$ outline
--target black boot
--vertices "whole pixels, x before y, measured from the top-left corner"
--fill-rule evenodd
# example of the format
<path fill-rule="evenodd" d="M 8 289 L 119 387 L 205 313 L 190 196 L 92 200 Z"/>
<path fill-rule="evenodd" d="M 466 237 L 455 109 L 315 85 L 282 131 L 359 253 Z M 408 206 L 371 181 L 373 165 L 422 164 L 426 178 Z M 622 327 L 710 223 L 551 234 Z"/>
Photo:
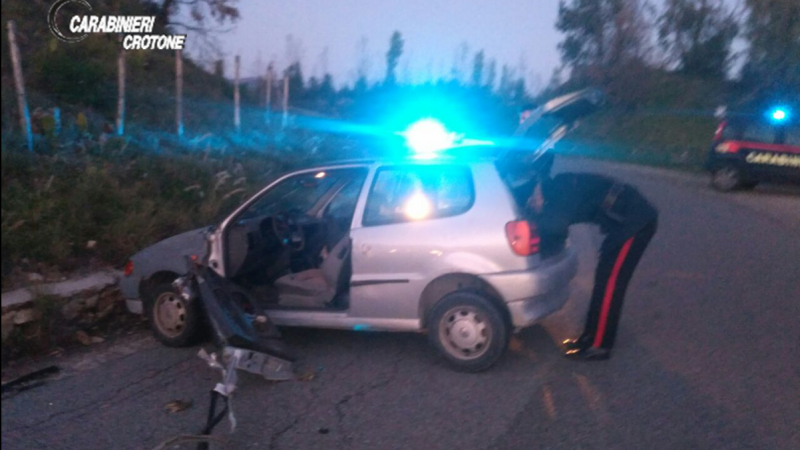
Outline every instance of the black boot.
<path fill-rule="evenodd" d="M 587 361 L 597 361 L 610 359 L 611 355 L 611 351 L 607 349 L 590 346 L 586 346 L 582 347 L 569 349 L 565 352 L 565 356 L 569 359 Z"/>
<path fill-rule="evenodd" d="M 582 348 L 589 347 L 591 344 L 589 337 L 585 335 L 581 335 L 580 337 L 576 338 L 567 339 L 562 342 L 565 350 L 566 351 L 582 349 Z"/>

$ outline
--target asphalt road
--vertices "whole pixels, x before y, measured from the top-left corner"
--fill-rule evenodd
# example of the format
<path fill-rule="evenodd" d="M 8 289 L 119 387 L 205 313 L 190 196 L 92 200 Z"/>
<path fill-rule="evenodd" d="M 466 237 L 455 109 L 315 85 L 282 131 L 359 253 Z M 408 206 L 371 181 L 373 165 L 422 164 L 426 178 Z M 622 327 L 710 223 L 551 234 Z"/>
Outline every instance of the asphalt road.
<path fill-rule="evenodd" d="M 314 380 L 272 383 L 245 375 L 234 404 L 239 429 L 229 436 L 226 424 L 217 429 L 231 448 L 290 449 L 320 448 L 367 449 L 607 449 L 745 449 L 799 449 L 800 440 L 800 191 L 772 188 L 728 196 L 711 191 L 702 177 L 586 161 L 571 161 L 560 168 L 609 173 L 639 186 L 661 209 L 660 228 L 630 287 L 614 357 L 608 362 L 578 363 L 561 358 L 556 343 L 579 332 L 592 282 L 592 266 L 599 237 L 590 227 L 575 227 L 571 239 L 581 254 L 581 269 L 567 307 L 544 322 L 517 335 L 505 357 L 490 371 L 475 375 L 452 372 L 434 355 L 423 336 L 289 329 L 285 338 L 316 374 Z M 219 379 L 196 355 L 197 349 L 166 349 L 142 332 L 116 342 L 58 359 L 65 372 L 58 380 L 2 400 L 2 445 L 4 449 L 149 449 L 173 435 L 197 431 L 204 419 L 208 391 Z M 176 399 L 194 402 L 191 408 L 173 415 L 165 411 L 165 404 Z"/>

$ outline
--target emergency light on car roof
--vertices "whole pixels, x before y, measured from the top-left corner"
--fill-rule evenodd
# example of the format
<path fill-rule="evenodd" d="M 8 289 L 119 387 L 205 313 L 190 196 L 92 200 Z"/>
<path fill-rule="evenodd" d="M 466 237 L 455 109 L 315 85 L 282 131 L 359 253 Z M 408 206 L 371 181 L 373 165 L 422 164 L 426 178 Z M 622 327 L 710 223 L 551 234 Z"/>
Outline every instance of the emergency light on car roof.
<path fill-rule="evenodd" d="M 789 113 L 787 109 L 782 107 L 777 107 L 770 112 L 770 116 L 773 121 L 780 123 L 786 121 L 789 117 Z"/>
<path fill-rule="evenodd" d="M 427 118 L 418 121 L 409 126 L 402 134 L 411 150 L 421 157 L 434 157 L 435 153 L 444 150 L 453 146 L 456 140 L 456 133 L 448 132 L 442 123 L 432 118 Z"/>

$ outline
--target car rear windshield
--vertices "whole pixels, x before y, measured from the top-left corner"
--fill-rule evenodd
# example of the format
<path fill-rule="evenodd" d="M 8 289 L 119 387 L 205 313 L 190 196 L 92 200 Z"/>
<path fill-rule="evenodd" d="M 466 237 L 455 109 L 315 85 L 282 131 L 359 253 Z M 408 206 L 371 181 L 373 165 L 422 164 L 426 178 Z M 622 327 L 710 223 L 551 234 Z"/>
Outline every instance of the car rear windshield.
<path fill-rule="evenodd" d="M 363 221 L 364 226 L 372 226 L 449 217 L 464 213 L 469 210 L 474 202 L 474 187 L 471 172 L 466 166 L 452 165 L 410 165 L 385 167 L 378 170 L 369 194 Z"/>

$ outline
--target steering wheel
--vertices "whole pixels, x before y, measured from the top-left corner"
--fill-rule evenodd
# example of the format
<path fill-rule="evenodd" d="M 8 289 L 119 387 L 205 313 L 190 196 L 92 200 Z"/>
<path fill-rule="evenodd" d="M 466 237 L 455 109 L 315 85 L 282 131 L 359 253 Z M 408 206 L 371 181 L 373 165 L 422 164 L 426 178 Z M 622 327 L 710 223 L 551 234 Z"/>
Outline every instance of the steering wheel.
<path fill-rule="evenodd" d="M 272 226 L 274 234 L 281 240 L 282 245 L 289 247 L 293 250 L 300 251 L 304 249 L 306 244 L 305 236 L 302 228 L 299 223 L 298 218 L 304 214 L 297 210 L 289 210 L 275 215 L 272 219 Z"/>

